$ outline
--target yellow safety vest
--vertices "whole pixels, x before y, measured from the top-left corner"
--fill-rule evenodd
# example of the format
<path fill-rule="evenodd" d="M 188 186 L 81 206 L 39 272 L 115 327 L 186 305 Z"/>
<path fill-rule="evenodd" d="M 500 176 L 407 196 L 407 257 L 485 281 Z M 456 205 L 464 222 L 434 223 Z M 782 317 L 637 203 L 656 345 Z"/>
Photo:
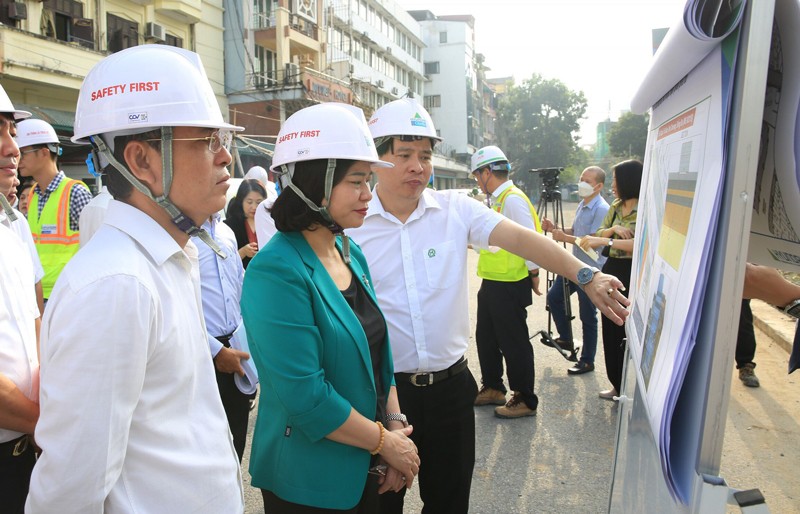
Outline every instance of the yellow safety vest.
<path fill-rule="evenodd" d="M 478 263 L 477 274 L 482 278 L 502 282 L 516 282 L 528 276 L 528 271 L 525 259 L 502 249 L 494 253 L 487 250 L 481 250 Z M 524 199 L 528 205 L 537 232 L 542 233 L 540 221 L 535 209 L 524 192 L 515 186 L 511 186 L 502 193 L 492 208 L 502 214 L 505 201 L 509 195 L 515 195 Z"/>
<path fill-rule="evenodd" d="M 80 181 L 65 178 L 50 195 L 40 215 L 38 208 L 39 194 L 34 192 L 31 196 L 28 220 L 35 245 L 45 274 L 42 280 L 43 294 L 44 298 L 48 298 L 59 275 L 66 264 L 79 249 L 79 232 L 71 230 L 69 221 L 71 192 L 74 185 L 82 183 Z"/>

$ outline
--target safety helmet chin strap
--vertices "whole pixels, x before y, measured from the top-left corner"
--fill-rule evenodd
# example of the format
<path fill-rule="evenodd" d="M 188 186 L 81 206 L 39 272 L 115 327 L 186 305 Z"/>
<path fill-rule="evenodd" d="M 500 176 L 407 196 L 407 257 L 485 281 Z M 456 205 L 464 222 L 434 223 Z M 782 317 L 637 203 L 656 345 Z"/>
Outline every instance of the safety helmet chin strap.
<path fill-rule="evenodd" d="M 228 257 L 204 229 L 195 225 L 193 221 L 181 212 L 168 197 L 173 176 L 172 169 L 172 127 L 161 127 L 161 149 L 163 194 L 156 197 L 152 192 L 133 175 L 127 167 L 122 164 L 114 157 L 113 153 L 100 136 L 93 136 L 89 139 L 114 168 L 120 172 L 131 185 L 148 198 L 154 201 L 167 212 L 176 226 L 190 237 L 196 236 L 206 244 L 219 256 L 224 259 Z"/>
<path fill-rule="evenodd" d="M 10 204 L 4 195 L 0 193 L 0 205 L 11 223 L 12 222 L 17 220 L 18 218 L 15 213 Z"/>
<path fill-rule="evenodd" d="M 313 211 L 318 212 L 331 227 L 338 227 L 338 225 L 329 212 L 326 206 L 318 206 L 304 195 L 305 194 L 294 184 L 292 180 L 294 169 L 294 165 L 290 167 L 283 163 L 280 167 L 282 176 L 286 178 L 285 183 L 285 187 L 292 190 Z M 329 203 L 333 185 L 334 174 L 336 166 L 336 159 L 328 159 L 325 176 L 325 190 L 323 200 Z M 343 259 L 346 264 L 351 264 L 349 237 L 341 230 L 342 240 L 342 249 Z"/>

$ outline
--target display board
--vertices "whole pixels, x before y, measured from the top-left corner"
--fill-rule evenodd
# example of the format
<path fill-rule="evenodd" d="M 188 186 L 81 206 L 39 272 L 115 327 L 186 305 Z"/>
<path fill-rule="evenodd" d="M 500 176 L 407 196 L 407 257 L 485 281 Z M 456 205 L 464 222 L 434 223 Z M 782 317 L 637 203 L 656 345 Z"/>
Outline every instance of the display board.
<path fill-rule="evenodd" d="M 632 316 L 626 327 L 629 354 L 622 394 L 609 510 L 615 512 L 724 512 L 726 495 L 719 496 L 718 473 L 731 382 L 736 324 L 730 321 L 738 319 L 758 157 L 775 0 L 752 2 L 688 2 L 683 20 L 671 29 L 632 105 L 641 111 L 650 108 L 651 117 L 631 279 Z"/>

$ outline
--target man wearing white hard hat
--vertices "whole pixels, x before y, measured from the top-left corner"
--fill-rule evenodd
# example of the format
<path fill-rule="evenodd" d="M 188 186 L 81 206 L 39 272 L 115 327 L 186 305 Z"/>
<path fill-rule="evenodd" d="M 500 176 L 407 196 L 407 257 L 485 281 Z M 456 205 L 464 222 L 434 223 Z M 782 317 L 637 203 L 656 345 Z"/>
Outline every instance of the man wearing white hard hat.
<path fill-rule="evenodd" d="M 372 272 L 379 302 L 386 315 L 392 347 L 400 405 L 415 430 L 411 436 L 419 448 L 420 459 L 424 464 L 419 475 L 420 493 L 427 511 L 442 513 L 467 513 L 475 452 L 474 403 L 478 390 L 464 357 L 469 341 L 468 295 L 466 275 L 467 246 L 503 248 L 579 282 L 607 316 L 621 325 L 625 317 L 627 301 L 617 290 L 623 284 L 615 278 L 584 265 L 546 237 L 513 222 L 456 191 L 436 191 L 426 188 L 432 171 L 433 147 L 439 140 L 429 113 L 411 98 L 390 102 L 376 111 L 368 124 L 382 160 L 394 163 L 394 168 L 375 169 L 378 180 L 364 225 L 349 232 L 364 251 Z M 403 491 L 382 495 L 383 512 L 402 513 Z"/>
<path fill-rule="evenodd" d="M 194 235 L 217 251 L 221 251 L 200 225 L 224 206 L 231 159 L 229 147 L 235 127 L 225 122 L 198 54 L 181 49 L 162 45 L 141 45 L 112 54 L 98 63 L 87 75 L 79 93 L 73 142 L 90 142 L 112 196 L 103 225 L 67 265 L 53 291 L 41 329 L 41 414 L 35 437 L 43 452 L 33 472 L 27 512 L 160 512 L 235 513 L 244 511 L 241 473 L 215 379 L 201 304 L 197 248 L 189 239 Z"/>
<path fill-rule="evenodd" d="M 36 119 L 27 119 L 18 123 L 16 140 L 20 150 L 19 174 L 24 177 L 31 177 L 36 181 L 30 201 L 28 220 L 45 274 L 42 282 L 44 299 L 48 299 L 55 283 L 65 265 L 75 254 L 79 247 L 79 220 L 81 211 L 92 199 L 91 193 L 83 182 L 66 177 L 63 171 L 59 170 L 57 160 L 61 150 L 58 137 L 53 127 L 45 121 Z"/>
<path fill-rule="evenodd" d="M 532 304 L 531 288 L 539 296 L 539 266 L 498 247 L 480 250 L 477 273 L 483 280 L 479 291 L 476 324 L 476 341 L 480 365 L 482 386 L 475 401 L 476 406 L 496 404 L 495 415 L 502 418 L 517 418 L 535 415 L 539 399 L 534 392 L 535 373 L 533 348 L 530 342 L 527 321 L 527 307 Z M 490 198 L 492 209 L 524 227 L 538 232 L 542 230 L 536 211 L 526 194 L 514 185 L 509 176 L 511 167 L 507 157 L 497 146 L 488 146 L 478 150 L 471 158 L 471 171 L 482 192 Z M 503 383 L 504 360 L 509 388 L 514 392 L 510 400 L 505 401 L 506 389 Z"/>
<path fill-rule="evenodd" d="M 39 415 L 38 396 L 38 380 L 37 329 L 40 313 L 34 290 L 34 269 L 28 252 L 21 241 L 5 223 L 0 223 L 0 495 L 3 512 L 14 514 L 23 512 L 31 473 L 36 460 L 31 436 Z M 15 122 L 30 116 L 29 112 L 16 110 L 0 85 L 0 183 L 5 190 L 0 195 L 0 211 L 9 223 L 18 211 L 12 210 L 7 199 L 9 185 L 15 182 L 19 150 L 13 138 L 16 129 Z"/>

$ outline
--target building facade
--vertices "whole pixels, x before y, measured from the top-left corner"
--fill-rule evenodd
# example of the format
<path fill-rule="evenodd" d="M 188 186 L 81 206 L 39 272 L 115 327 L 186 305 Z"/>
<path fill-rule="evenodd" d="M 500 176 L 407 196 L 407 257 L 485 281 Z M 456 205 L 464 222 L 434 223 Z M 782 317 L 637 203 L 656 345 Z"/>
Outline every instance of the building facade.
<path fill-rule="evenodd" d="M 60 162 L 68 175 L 93 181 L 84 163 L 88 147 L 72 145 L 69 141 L 72 132 L 78 93 L 84 77 L 93 66 L 108 54 L 133 46 L 149 43 L 167 44 L 193 50 L 200 54 L 210 81 L 224 112 L 227 107 L 224 86 L 222 39 L 222 0 L 119 0 L 113 1 L 87 0 L 83 2 L 71 0 L 17 1 L 0 0 L 0 72 L 3 87 L 17 108 L 31 111 L 34 117 L 46 120 L 56 128 L 65 150 Z"/>

